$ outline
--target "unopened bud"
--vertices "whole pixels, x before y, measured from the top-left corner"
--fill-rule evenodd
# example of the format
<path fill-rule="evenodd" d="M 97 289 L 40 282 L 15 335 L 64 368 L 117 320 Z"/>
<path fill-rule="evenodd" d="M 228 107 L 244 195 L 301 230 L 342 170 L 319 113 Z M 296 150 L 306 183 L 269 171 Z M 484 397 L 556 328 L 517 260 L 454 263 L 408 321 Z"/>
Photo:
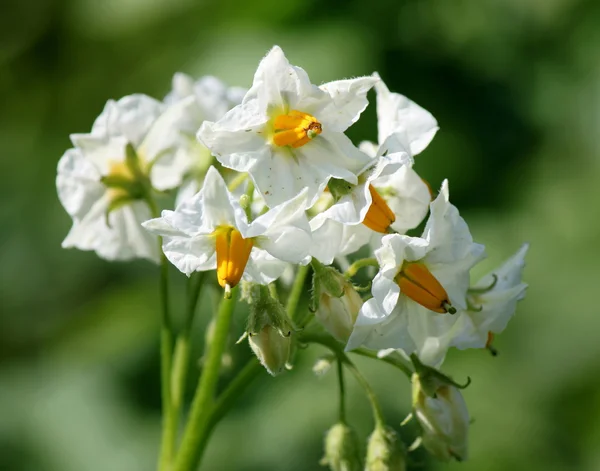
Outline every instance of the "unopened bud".
<path fill-rule="evenodd" d="M 338 340 L 345 343 L 347 342 L 353 330 L 356 319 L 363 303 L 362 299 L 351 283 L 345 281 L 343 285 L 343 293 L 341 297 L 332 296 L 325 291 L 321 293 L 315 316 L 327 330 L 331 334 Z"/>
<path fill-rule="evenodd" d="M 360 446 L 355 432 L 347 425 L 343 423 L 338 423 L 327 431 L 325 439 L 325 455 L 320 462 L 321 465 L 328 466 L 331 471 L 360 471 L 362 468 Z"/>
<path fill-rule="evenodd" d="M 420 425 L 422 444 L 433 456 L 442 461 L 449 461 L 452 457 L 459 461 L 464 461 L 467 457 L 467 442 L 469 422 L 469 416 L 465 401 L 459 389 L 452 384 L 442 384 L 435 390 L 435 398 L 428 395 L 421 385 L 419 375 L 415 373 L 412 378 L 413 386 L 413 414 Z"/>
<path fill-rule="evenodd" d="M 250 346 L 263 366 L 273 375 L 279 374 L 284 370 L 289 359 L 292 345 L 292 326 L 281 303 L 270 295 L 268 287 L 261 285 L 255 284 L 247 290 L 247 299 L 250 304 L 250 313 L 247 331 Z"/>
<path fill-rule="evenodd" d="M 271 325 L 265 325 L 257 334 L 250 333 L 248 336 L 249 343 L 253 351 L 261 363 L 273 377 L 284 371 L 290 353 L 291 343 L 291 332 L 286 336 L 281 333 Z"/>
<path fill-rule="evenodd" d="M 405 471 L 406 467 L 405 449 L 403 444 L 396 431 L 389 427 L 377 426 L 368 439 L 367 452 L 365 471 Z"/>

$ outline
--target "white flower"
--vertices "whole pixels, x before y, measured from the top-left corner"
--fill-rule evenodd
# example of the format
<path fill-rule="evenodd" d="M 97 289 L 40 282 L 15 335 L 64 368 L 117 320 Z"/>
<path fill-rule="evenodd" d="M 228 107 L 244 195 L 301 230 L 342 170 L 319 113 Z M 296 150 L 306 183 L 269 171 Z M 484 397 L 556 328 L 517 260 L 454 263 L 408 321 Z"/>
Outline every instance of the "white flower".
<path fill-rule="evenodd" d="M 381 269 L 374 279 L 372 290 L 373 298 L 366 302 L 360 312 L 352 335 L 346 348 L 350 350 L 361 345 L 374 349 L 401 348 L 408 354 L 416 352 L 424 363 L 432 364 L 432 358 L 444 353 L 427 342 L 430 332 L 447 332 L 458 318 L 450 314 L 467 307 L 466 297 L 469 284 L 469 270 L 484 254 L 484 247 L 474 243 L 467 226 L 455 207 L 449 203 L 448 182 L 444 181 L 438 198 L 431 204 L 431 214 L 421 238 L 395 234 L 383 236 L 382 247 L 375 252 Z"/>
<path fill-rule="evenodd" d="M 183 107 L 183 113 L 179 113 L 175 127 L 179 137 L 178 147 L 169 162 L 163 159 L 165 166 L 164 173 L 173 168 L 179 177 L 184 176 L 184 182 L 178 181 L 176 186 L 180 186 L 177 198 L 177 204 L 193 195 L 200 190 L 204 176 L 213 159 L 210 151 L 196 139 L 196 133 L 205 120 L 212 121 L 220 119 L 234 106 L 239 104 L 247 90 L 241 87 L 229 87 L 223 82 L 214 76 L 205 76 L 195 81 L 188 75 L 181 73 L 175 73 L 172 82 L 172 90 L 165 98 L 165 102 L 169 107 L 167 112 L 171 113 Z"/>
<path fill-rule="evenodd" d="M 74 247 L 84 250 L 95 250 L 101 257 L 111 260 L 125 260 L 138 257 L 158 260 L 158 240 L 142 230 L 140 224 L 151 216 L 149 208 L 145 199 L 150 188 L 164 189 L 169 187 L 170 177 L 161 174 L 159 162 L 173 151 L 176 141 L 171 132 L 172 119 L 186 107 L 185 103 L 168 115 L 163 114 L 163 104 L 145 95 L 131 95 L 116 101 L 110 100 L 94 123 L 91 133 L 70 135 L 74 148 L 66 151 L 58 165 L 57 188 L 60 201 L 73 219 L 73 226 L 63 243 L 63 247 Z"/>
<path fill-rule="evenodd" d="M 401 168 L 412 163 L 412 159 L 406 151 L 398 150 L 393 153 L 383 155 L 386 151 L 386 147 L 381 147 L 377 155 L 359 173 L 357 186 L 341 180 L 330 180 L 328 188 L 337 200 L 333 205 L 324 212 L 325 216 L 336 221 L 349 225 L 355 225 L 363 223 L 377 232 L 385 233 L 391 224 L 395 223 L 395 217 L 387 205 L 373 187 L 372 182 L 378 178 L 393 175 Z M 384 207 L 377 208 L 380 204 Z"/>
<path fill-rule="evenodd" d="M 243 276 L 251 281 L 266 284 L 280 276 L 287 265 L 281 261 L 296 263 L 304 261 L 311 241 L 310 230 L 304 211 L 306 192 L 301 193 L 293 199 L 272 209 L 249 223 L 245 213 L 236 199 L 228 190 L 223 179 L 215 168 L 211 167 L 208 171 L 201 191 L 178 206 L 175 211 L 164 210 L 161 217 L 146 222 L 142 225 L 153 233 L 163 236 L 163 250 L 168 259 L 182 272 L 189 276 L 192 272 L 217 269 L 217 277 L 222 287 L 234 287 Z"/>
<path fill-rule="evenodd" d="M 377 96 L 378 138 L 379 143 L 383 143 L 388 136 L 401 130 L 405 133 L 410 146 L 410 151 L 413 156 L 418 154 L 424 150 L 432 140 L 439 128 L 436 119 L 427 111 L 401 94 L 391 92 L 376 72 L 373 76 L 379 79 L 375 85 Z"/>
<path fill-rule="evenodd" d="M 310 255 L 326 265 L 332 264 L 334 258 L 347 255 L 355 252 L 370 241 L 375 233 L 370 229 L 362 224 L 350 226 L 328 218 L 322 213 L 314 217 L 310 222 L 313 242 L 310 249 Z"/>
<path fill-rule="evenodd" d="M 222 81 L 216 77 L 212 76 L 204 76 L 195 81 L 189 75 L 182 73 L 176 73 L 173 78 L 172 83 L 172 90 L 165 98 L 165 103 L 171 105 L 192 96 L 195 98 L 196 108 L 201 117 L 200 122 L 205 120 L 214 121 L 221 119 L 231 108 L 241 103 L 244 96 L 247 92 L 247 89 L 240 87 L 229 87 Z"/>
<path fill-rule="evenodd" d="M 452 334 L 440 339 L 440 343 L 447 342 L 449 347 L 453 346 L 459 349 L 490 347 L 495 334 L 501 333 L 506 327 L 516 310 L 517 302 L 525 297 L 527 286 L 522 280 L 522 274 L 525 264 L 525 257 L 528 250 L 528 244 L 524 244 L 514 255 L 500 266 L 485 276 L 470 288 L 467 296 L 468 304 L 468 309 L 460 312 L 461 322 L 460 328 L 453 329 Z"/>
<path fill-rule="evenodd" d="M 373 157 L 384 153 L 407 152 L 411 158 L 422 151 L 430 143 L 438 129 L 437 122 L 431 114 L 402 95 L 390 92 L 383 81 L 379 80 L 375 85 L 377 96 L 378 138 L 379 146 L 367 141 L 361 143 L 359 147 L 362 151 Z M 431 198 L 431 193 L 429 187 L 412 168 L 411 162 L 399 168 L 393 173 L 381 175 L 371 182 L 374 188 L 383 196 L 396 217 L 391 227 L 397 232 L 403 234 L 408 230 L 417 227 L 425 217 Z M 375 72 L 374 77 L 380 78 Z"/>
<path fill-rule="evenodd" d="M 308 206 L 312 205 L 324 188 L 330 177 L 345 179 L 353 184 L 357 183 L 356 173 L 369 161 L 368 157 L 358 150 L 343 133 L 356 120 L 367 105 L 366 92 L 378 81 L 374 77 L 364 77 L 327 83 L 319 87 L 312 84 L 304 70 L 290 64 L 279 47 L 275 46 L 260 63 L 254 77 L 253 85 L 240 105 L 234 108 L 217 122 L 205 122 L 198 133 L 198 138 L 217 158 L 225 166 L 251 175 L 258 190 L 270 207 L 292 198 L 304 188 L 308 188 Z"/>

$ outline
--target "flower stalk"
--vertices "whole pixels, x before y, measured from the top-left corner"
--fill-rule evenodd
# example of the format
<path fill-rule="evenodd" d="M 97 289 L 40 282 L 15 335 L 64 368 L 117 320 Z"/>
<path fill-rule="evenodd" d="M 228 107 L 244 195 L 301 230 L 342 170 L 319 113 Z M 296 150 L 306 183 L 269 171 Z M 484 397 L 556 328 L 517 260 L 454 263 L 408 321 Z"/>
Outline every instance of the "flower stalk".
<path fill-rule="evenodd" d="M 216 320 L 212 342 L 205 347 L 206 352 L 204 365 L 194 397 L 186 426 L 184 431 L 180 449 L 175 462 L 174 471 L 191 471 L 196 469 L 202 456 L 201 450 L 198 446 L 202 440 L 203 430 L 207 426 L 210 416 L 210 408 L 213 402 L 222 358 L 228 336 L 231 321 L 236 302 L 236 294 L 237 288 L 234 288 L 232 297 L 223 299 L 216 315 Z"/>

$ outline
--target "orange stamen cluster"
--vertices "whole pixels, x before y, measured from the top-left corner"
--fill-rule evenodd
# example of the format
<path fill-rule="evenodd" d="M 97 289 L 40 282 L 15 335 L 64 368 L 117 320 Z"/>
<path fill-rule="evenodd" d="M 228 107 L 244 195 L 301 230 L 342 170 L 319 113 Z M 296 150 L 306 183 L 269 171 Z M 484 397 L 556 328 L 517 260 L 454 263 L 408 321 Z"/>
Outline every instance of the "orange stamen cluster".
<path fill-rule="evenodd" d="M 244 239 L 239 231 L 230 226 L 218 227 L 214 234 L 216 239 L 217 276 L 220 286 L 226 289 L 235 287 L 239 282 L 243 274 L 250 255 L 253 244 L 252 239 Z"/>
<path fill-rule="evenodd" d="M 289 146 L 293 148 L 301 147 L 307 143 L 322 132 L 322 126 L 315 117 L 306 113 L 297 110 L 293 110 L 286 114 L 278 115 L 274 121 L 274 134 L 272 138 L 274 144 L 278 146 Z"/>
<path fill-rule="evenodd" d="M 424 264 L 416 262 L 410 262 L 404 264 L 401 270 L 396 277 L 396 281 L 398 284 L 402 293 L 414 301 L 428 309 L 441 314 L 449 312 L 452 314 L 457 311 L 450 304 L 447 293 L 443 287 Z"/>
<path fill-rule="evenodd" d="M 374 231 L 381 233 L 387 233 L 391 224 L 395 223 L 395 216 L 383 198 L 375 189 L 372 185 L 369 185 L 369 190 L 371 195 L 372 201 L 371 205 L 368 210 L 364 220 L 363 224 Z"/>

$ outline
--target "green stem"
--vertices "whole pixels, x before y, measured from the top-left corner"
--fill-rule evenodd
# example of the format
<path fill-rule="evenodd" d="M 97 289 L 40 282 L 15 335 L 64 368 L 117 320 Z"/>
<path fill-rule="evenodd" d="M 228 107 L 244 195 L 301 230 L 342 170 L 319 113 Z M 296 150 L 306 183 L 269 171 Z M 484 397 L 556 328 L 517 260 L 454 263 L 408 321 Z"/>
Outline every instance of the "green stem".
<path fill-rule="evenodd" d="M 337 364 L 337 368 L 339 389 L 339 419 L 341 423 L 346 423 L 345 397 L 345 389 L 343 367 L 343 362 L 338 358 Z"/>
<path fill-rule="evenodd" d="M 303 333 L 300 336 L 300 341 L 306 343 L 316 343 L 324 346 L 330 349 L 346 367 L 350 370 L 364 390 L 371 405 L 376 426 L 384 426 L 385 422 L 381 407 L 373 390 L 368 382 L 345 353 L 341 344 L 331 337 L 323 334 Z"/>
<path fill-rule="evenodd" d="M 171 377 L 171 392 L 174 418 L 175 422 L 175 429 L 178 430 L 179 424 L 189 368 L 189 360 L 191 352 L 191 346 L 190 337 L 196 310 L 198 300 L 205 276 L 205 272 L 199 272 L 191 276 L 188 283 L 188 296 L 187 313 L 183 328 L 176 340 L 173 361 Z"/>
<path fill-rule="evenodd" d="M 172 365 L 173 339 L 173 332 L 169 315 L 169 292 L 168 269 L 168 261 L 161 251 L 161 268 L 160 287 L 162 314 L 160 336 L 161 376 L 162 414 L 162 429 L 161 448 L 158 469 L 161 471 L 165 471 L 169 469 L 173 458 L 174 448 L 177 430 L 177 425 L 172 402 L 170 382 Z"/>
<path fill-rule="evenodd" d="M 201 457 L 215 427 L 223 418 L 235 403 L 239 397 L 257 376 L 265 371 L 256 358 L 251 358 L 218 398 L 214 405 L 209 418 L 205 423 L 204 428 L 200 431 L 201 436 L 197 448 L 197 452 Z"/>
<path fill-rule="evenodd" d="M 354 353 L 366 357 L 379 360 L 389 364 L 399 369 L 410 379 L 412 378 L 413 370 L 409 363 L 405 361 L 402 357 L 394 355 L 390 355 L 383 357 L 378 357 L 376 352 L 371 351 L 363 348 L 352 350 L 351 354 Z"/>
<path fill-rule="evenodd" d="M 237 288 L 234 288 L 231 298 L 222 300 L 216 318 L 213 335 L 210 344 L 206 344 L 205 362 L 203 368 L 192 404 L 189 417 L 184 432 L 180 449 L 175 462 L 174 471 L 194 471 L 198 465 L 201 457 L 201 451 L 198 446 L 202 439 L 202 433 L 210 416 L 210 409 L 212 405 L 219 375 L 222 357 L 230 329 L 230 325 L 236 301 Z"/>
<path fill-rule="evenodd" d="M 354 364 L 346 356 L 344 360 L 345 366 L 352 372 L 356 379 L 365 391 L 371 405 L 376 427 L 385 427 L 385 421 L 381 407 L 374 391 L 366 379 Z"/>
<path fill-rule="evenodd" d="M 240 173 L 229 183 L 228 188 L 228 190 L 232 192 L 240 186 L 248 177 L 248 173 Z"/>
<path fill-rule="evenodd" d="M 286 306 L 286 311 L 290 319 L 294 322 L 297 316 L 297 310 L 298 306 L 302 293 L 304 289 L 305 282 L 309 269 L 308 265 L 304 266 L 300 265 L 296 274 L 296 277 L 288 298 Z"/>
<path fill-rule="evenodd" d="M 376 258 L 363 258 L 365 259 L 360 259 L 356 261 L 349 267 L 345 273 L 345 276 L 349 278 L 354 276 L 361 268 L 371 266 L 380 267 Z"/>
<path fill-rule="evenodd" d="M 171 383 L 172 359 L 174 338 L 169 311 L 169 263 L 162 249 L 162 238 L 158 236 L 158 246 L 160 254 L 160 298 L 162 315 L 161 316 L 160 343 L 161 371 L 162 428 L 161 446 L 158 464 L 158 471 L 165 471 L 169 470 L 172 462 L 177 431 L 177 423 L 172 402 L 171 389 Z M 149 191 L 145 199 L 152 214 L 155 218 L 160 216 L 159 207 Z"/>

